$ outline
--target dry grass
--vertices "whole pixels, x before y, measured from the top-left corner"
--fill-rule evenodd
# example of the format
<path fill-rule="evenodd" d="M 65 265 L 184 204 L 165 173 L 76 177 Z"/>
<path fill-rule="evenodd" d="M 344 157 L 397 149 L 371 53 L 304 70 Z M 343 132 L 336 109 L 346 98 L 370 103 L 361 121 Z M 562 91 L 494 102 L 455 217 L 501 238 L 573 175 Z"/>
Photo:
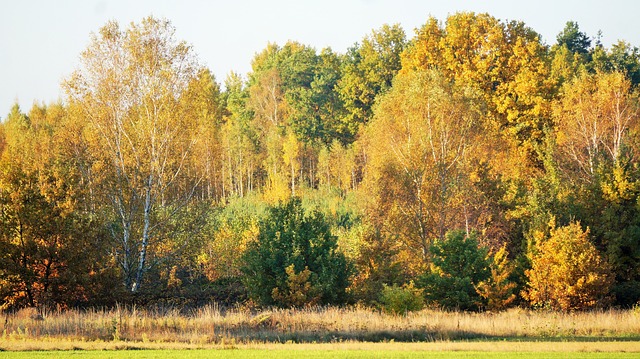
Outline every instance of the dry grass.
<path fill-rule="evenodd" d="M 328 343 L 389 342 L 393 341 L 412 342 L 438 342 L 487 340 L 501 347 L 506 339 L 517 346 L 517 341 L 640 341 L 640 310 L 620 310 L 568 313 L 563 313 L 514 309 L 499 313 L 469 313 L 426 310 L 403 316 L 390 315 L 364 308 L 321 308 L 297 310 L 277 310 L 258 312 L 237 308 L 226 311 L 214 305 L 184 315 L 177 310 L 140 310 L 136 308 L 118 308 L 111 310 L 97 310 L 38 313 L 34 311 L 22 311 L 12 314 L 4 313 L 0 323 L 0 348 L 13 349 L 20 347 L 45 349 L 51 347 L 62 349 L 85 348 L 114 348 L 131 346 L 145 348 L 196 348 L 259 345 L 274 345 L 278 343 Z M 588 345 L 586 342 L 571 345 Z"/>

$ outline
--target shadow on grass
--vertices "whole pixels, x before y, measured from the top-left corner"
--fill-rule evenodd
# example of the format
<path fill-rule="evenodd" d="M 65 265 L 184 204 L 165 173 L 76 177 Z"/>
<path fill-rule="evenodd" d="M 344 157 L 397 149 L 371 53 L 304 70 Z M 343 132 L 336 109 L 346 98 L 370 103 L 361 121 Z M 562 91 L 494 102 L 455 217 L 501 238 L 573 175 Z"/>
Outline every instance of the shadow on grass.
<path fill-rule="evenodd" d="M 229 337 L 241 342 L 245 341 L 250 342 L 254 341 L 272 343 L 328 343 L 352 341 L 373 342 L 428 342 L 451 341 L 494 341 L 529 342 L 533 341 L 556 342 L 574 342 L 633 341 L 640 341 L 640 336 L 611 337 L 605 336 L 514 336 L 507 337 L 503 336 L 492 336 L 484 334 L 464 331 L 444 332 L 437 332 L 413 330 L 405 331 L 378 331 L 346 332 L 335 331 L 321 332 L 308 332 L 304 331 L 292 332 L 283 332 L 265 331 L 246 333 L 239 335 L 229 335 Z"/>

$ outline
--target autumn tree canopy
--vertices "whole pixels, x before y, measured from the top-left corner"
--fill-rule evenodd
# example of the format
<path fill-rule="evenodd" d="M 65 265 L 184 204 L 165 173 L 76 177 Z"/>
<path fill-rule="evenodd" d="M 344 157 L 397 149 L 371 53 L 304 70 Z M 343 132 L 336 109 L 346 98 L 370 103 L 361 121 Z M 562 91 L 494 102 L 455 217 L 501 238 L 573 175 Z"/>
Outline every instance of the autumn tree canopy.
<path fill-rule="evenodd" d="M 73 114 L 85 118 L 88 122 L 86 139 L 93 155 L 91 181 L 100 202 L 110 204 L 106 214 L 112 222 L 110 228 L 114 243 L 115 256 L 123 272 L 125 286 L 135 293 L 140 288 L 154 251 L 167 234 L 162 232 L 163 208 L 173 207 L 170 211 L 178 210 L 189 202 L 200 179 L 187 167 L 191 164 L 190 157 L 194 155 L 199 132 L 204 121 L 212 121 L 213 116 L 190 92 L 190 87 L 198 81 L 199 68 L 191 48 L 185 43 L 175 39 L 173 27 L 165 20 L 146 18 L 139 24 L 134 24 L 122 31 L 117 23 L 110 22 L 92 36 L 92 41 L 82 55 L 81 66 L 64 84 Z"/>
<path fill-rule="evenodd" d="M 61 84 L 67 95 L 62 103 L 38 104 L 25 113 L 16 105 L 0 124 L 0 307 L 113 305 L 118 302 L 198 305 L 215 300 L 229 305 L 249 299 L 264 305 L 288 306 L 359 303 L 375 306 L 443 306 L 454 308 L 501 310 L 512 305 L 550 306 L 564 311 L 605 305 L 632 306 L 640 301 L 640 106 L 640 49 L 622 39 L 608 48 L 570 21 L 550 45 L 525 23 L 500 19 L 484 13 L 459 12 L 442 19 L 430 17 L 411 35 L 397 25 L 384 25 L 369 32 L 344 53 L 291 40 L 283 44 L 270 43 L 253 56 L 249 74 L 230 73 L 222 84 L 197 59 L 196 50 L 178 38 L 170 21 L 149 17 L 124 27 L 112 21 L 93 34 L 74 71 Z"/>

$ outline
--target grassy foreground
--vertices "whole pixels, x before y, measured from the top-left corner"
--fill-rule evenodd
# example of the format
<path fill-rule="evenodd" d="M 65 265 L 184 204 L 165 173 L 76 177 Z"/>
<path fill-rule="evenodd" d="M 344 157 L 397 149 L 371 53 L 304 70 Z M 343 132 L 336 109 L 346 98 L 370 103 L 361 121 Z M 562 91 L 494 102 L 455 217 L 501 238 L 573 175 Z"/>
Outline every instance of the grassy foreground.
<path fill-rule="evenodd" d="M 615 310 L 567 313 L 514 309 L 499 313 L 470 313 L 427 310 L 403 316 L 390 315 L 366 308 L 320 308 L 297 310 L 252 311 L 240 308 L 228 310 L 212 306 L 183 314 L 175 309 L 140 310 L 136 308 L 118 308 L 111 310 L 66 311 L 41 313 L 25 310 L 15 313 L 2 313 L 0 320 L 0 358 L 48 358 L 78 356 L 92 358 L 159 358 L 179 356 L 189 358 L 211 357 L 258 358 L 280 357 L 313 358 L 339 357 L 346 358 L 373 357 L 411 358 L 428 356 L 437 358 L 495 357 L 640 358 L 640 310 Z"/>
<path fill-rule="evenodd" d="M 179 351 L 114 352 L 74 352 L 70 353 L 52 352 L 27 352 L 15 353 L 5 357 L 23 359 L 38 358 L 93 358 L 97 359 L 114 358 L 189 358 L 193 359 L 208 358 L 294 358 L 404 358 L 488 358 L 531 358 L 596 359 L 600 358 L 615 359 L 637 358 L 637 355 L 618 353 L 613 354 L 609 353 L 544 353 L 544 357 L 537 353 L 494 353 L 472 352 L 428 352 L 395 352 L 373 351 L 340 351 L 336 352 L 330 351 L 310 351 L 301 353 L 296 351 L 268 351 L 253 350 L 232 352 L 224 351 L 205 350 L 187 352 Z"/>
<path fill-rule="evenodd" d="M 450 343 L 441 345 L 426 345 L 414 344 L 406 345 L 401 343 L 365 344 L 350 343 L 328 346 L 321 344 L 293 345 L 287 344 L 276 347 L 232 349 L 178 350 L 132 350 L 110 351 L 43 351 L 9 352 L 1 353 L 0 357 L 9 359 L 18 358 L 67 358 L 71 357 L 86 358 L 172 358 L 176 357 L 197 359 L 202 358 L 425 358 L 583 358 L 640 358 L 639 352 L 583 351 L 590 346 L 576 346 L 570 343 L 566 348 L 564 344 L 554 343 L 521 343 L 517 345 L 509 344 L 500 351 L 483 351 L 499 348 L 490 344 L 478 343 L 467 345 L 465 350 L 457 350 L 465 347 Z M 611 349 L 622 349 L 617 346 L 605 346 L 604 350 Z M 366 349 L 362 349 L 361 345 L 367 345 Z M 626 349 L 634 349 L 629 344 Z M 530 351 L 520 351 L 524 349 Z"/>
<path fill-rule="evenodd" d="M 424 310 L 403 316 L 391 315 L 365 308 L 322 308 L 262 311 L 257 312 L 239 308 L 226 310 L 213 305 L 188 313 L 182 313 L 174 309 L 149 311 L 135 308 L 118 308 L 111 310 L 66 311 L 47 313 L 24 311 L 3 314 L 0 318 L 0 340 L 6 342 L 58 340 L 155 343 L 185 343 L 193 345 L 215 345 L 227 343 L 326 343 L 348 341 L 371 342 L 421 342 L 471 340 L 502 340 L 553 341 L 562 340 L 599 341 L 603 340 L 640 341 L 640 310 L 615 310 L 567 313 L 514 309 L 498 313 L 473 313 Z"/>

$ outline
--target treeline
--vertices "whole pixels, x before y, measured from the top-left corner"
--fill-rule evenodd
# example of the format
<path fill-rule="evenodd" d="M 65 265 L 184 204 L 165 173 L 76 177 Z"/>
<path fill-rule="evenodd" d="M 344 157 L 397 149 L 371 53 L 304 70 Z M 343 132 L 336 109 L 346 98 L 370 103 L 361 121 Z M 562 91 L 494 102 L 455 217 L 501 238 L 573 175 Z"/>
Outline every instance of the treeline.
<path fill-rule="evenodd" d="M 640 221 L 639 116 L 640 50 L 621 40 L 608 49 L 569 21 L 552 46 L 542 43 L 539 34 L 521 22 L 499 20 L 487 14 L 457 13 L 441 22 L 431 17 L 410 39 L 398 24 L 374 30 L 342 55 L 297 43 L 271 44 L 255 56 L 248 76 L 231 73 L 221 87 L 207 68 L 199 64 L 190 45 L 176 39 L 170 22 L 149 17 L 124 29 L 112 21 L 93 35 L 77 69 L 62 84 L 67 96 L 63 103 L 35 106 L 26 114 L 16 105 L 0 125 L 0 308 L 31 306 L 63 307 L 106 306 L 121 302 L 197 305 L 211 301 L 286 306 L 364 303 L 399 312 L 430 306 L 468 310 L 497 310 L 516 305 L 570 309 L 633 305 L 640 301 Z"/>

